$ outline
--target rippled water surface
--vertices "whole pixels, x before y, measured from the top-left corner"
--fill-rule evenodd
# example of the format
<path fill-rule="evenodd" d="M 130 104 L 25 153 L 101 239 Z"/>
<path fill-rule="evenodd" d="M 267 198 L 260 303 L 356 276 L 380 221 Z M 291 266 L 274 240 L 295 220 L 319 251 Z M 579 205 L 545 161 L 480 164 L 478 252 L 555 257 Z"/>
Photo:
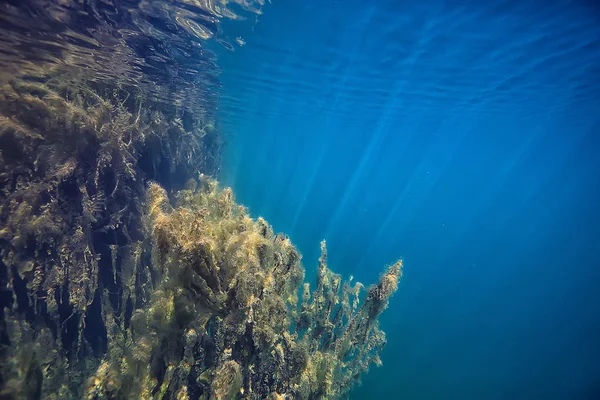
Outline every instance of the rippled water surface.
<path fill-rule="evenodd" d="M 191 0 L 172 1 L 152 0 L 127 0 L 123 1 L 101 0 L 72 1 L 68 0 L 8 0 L 0 2 L 0 80 L 6 80 L 18 74 L 46 71 L 56 67 L 69 68 L 76 74 L 87 74 L 86 78 L 97 81 L 120 80 L 123 85 L 135 86 L 141 91 L 149 92 L 158 100 L 188 108 L 196 112 L 210 108 L 219 86 L 218 76 L 220 72 L 207 39 L 220 43 L 230 51 L 244 42 L 239 38 L 231 37 L 221 29 L 222 20 L 240 20 L 260 14 L 263 0 L 233 0 L 229 1 Z"/>

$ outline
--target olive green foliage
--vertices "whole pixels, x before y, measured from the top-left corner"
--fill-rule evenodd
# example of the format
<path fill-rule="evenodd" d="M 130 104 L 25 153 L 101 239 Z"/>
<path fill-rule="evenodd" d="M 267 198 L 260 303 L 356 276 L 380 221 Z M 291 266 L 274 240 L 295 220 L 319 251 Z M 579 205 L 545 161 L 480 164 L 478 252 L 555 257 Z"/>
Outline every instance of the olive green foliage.
<path fill-rule="evenodd" d="M 212 121 L 200 113 L 193 119 L 184 111 L 169 108 L 115 82 L 110 85 L 90 81 L 70 71 L 57 69 L 12 80 L 0 86 L 0 285 L 0 379 L 1 395 L 19 397 L 17 387 L 39 387 L 38 393 L 47 398 L 59 395 L 57 389 L 66 381 L 62 371 L 68 366 L 71 373 L 71 386 L 78 386 L 77 374 L 84 376 L 92 355 L 102 354 L 111 333 L 87 324 L 114 308 L 114 313 L 123 319 L 128 301 L 133 307 L 143 291 L 135 288 L 142 251 L 143 233 L 141 226 L 142 204 L 148 177 L 166 183 L 176 181 L 172 175 L 192 176 L 201 171 L 211 172 L 211 167 L 218 164 L 218 144 Z M 9 367 L 16 357 L 29 362 L 18 368 Z M 53 344 L 49 346 L 29 345 L 41 341 Z"/>
<path fill-rule="evenodd" d="M 131 322 L 131 334 L 127 340 L 112 342 L 107 361 L 114 370 L 108 373 L 102 364 L 89 389 L 87 398 L 109 398 L 298 399 L 331 399 L 343 397 L 371 363 L 381 363 L 377 355 L 385 343 L 385 335 L 377 328 L 377 319 L 396 289 L 401 272 L 401 261 L 389 267 L 378 284 L 361 296 L 362 285 L 345 283 L 327 268 L 325 243 L 323 241 L 316 288 L 311 292 L 309 285 L 304 283 L 300 255 L 286 236 L 275 234 L 263 218 L 251 219 L 245 209 L 235 203 L 230 189 L 219 190 L 215 181 L 203 178 L 199 187 L 181 191 L 176 197 L 176 209 L 171 206 L 165 190 L 155 183 L 149 186 L 146 223 L 152 238 L 155 281 L 159 282 L 147 307 L 135 310 Z M 114 376 L 121 376 L 120 386 L 114 382 Z M 302 299 L 297 298 L 303 288 Z"/>
<path fill-rule="evenodd" d="M 372 363 L 380 364 L 379 354 L 386 340 L 376 321 L 397 288 L 402 265 L 399 261 L 384 272 L 378 284 L 365 290 L 361 284 L 346 282 L 328 269 L 326 243 L 322 242 L 315 288 L 305 283 L 301 257 L 288 238 L 275 232 L 263 218 L 252 219 L 244 208 L 235 203 L 231 189 L 222 189 L 205 173 L 214 174 L 218 166 L 219 141 L 212 120 L 201 111 L 193 114 L 151 99 L 119 82 L 101 83 L 58 69 L 48 73 L 12 80 L 0 86 L 0 399 L 342 399 Z M 185 179 L 200 176 L 200 182 Z"/>

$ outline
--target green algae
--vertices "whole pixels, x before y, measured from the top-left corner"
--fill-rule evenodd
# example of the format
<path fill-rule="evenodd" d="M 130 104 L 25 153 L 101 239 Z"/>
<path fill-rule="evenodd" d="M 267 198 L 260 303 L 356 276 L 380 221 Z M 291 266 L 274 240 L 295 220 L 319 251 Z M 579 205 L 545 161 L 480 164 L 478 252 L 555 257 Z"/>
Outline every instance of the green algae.
<path fill-rule="evenodd" d="M 303 399 L 331 399 L 343 397 L 371 364 L 379 362 L 378 354 L 385 344 L 385 335 L 378 328 L 377 319 L 396 289 L 401 272 L 401 261 L 384 271 L 378 284 L 368 289 L 361 302 L 362 285 L 345 283 L 327 268 L 325 243 L 323 241 L 316 289 L 311 292 L 307 284 L 303 284 L 304 271 L 300 264 L 301 257 L 288 238 L 273 231 L 263 218 L 252 220 L 245 209 L 235 203 L 230 189 L 219 190 L 215 181 L 203 177 L 198 189 L 180 191 L 172 208 L 165 190 L 156 184 L 149 186 L 146 221 L 152 243 L 152 257 L 158 284 L 147 307 L 134 311 L 130 337 L 116 346 L 129 349 L 106 361 L 123 376 L 130 374 L 130 383 L 115 398 L 182 398 L 253 399 L 276 398 Z M 154 363 L 166 368 L 164 375 L 157 374 L 150 365 Z M 303 286 L 305 293 L 301 302 L 297 295 Z M 103 384 L 101 378 L 94 391 Z"/>
<path fill-rule="evenodd" d="M 2 286 L 0 325 L 0 394 L 3 398 L 26 399 L 332 399 L 345 397 L 371 364 L 380 364 L 379 354 L 387 341 L 376 321 L 397 288 L 402 266 L 400 261 L 383 272 L 378 284 L 366 289 L 359 283 L 347 282 L 328 268 L 326 244 L 322 243 L 315 288 L 305 282 L 300 253 L 285 235 L 277 234 L 263 218 L 252 219 L 245 208 L 236 203 L 231 189 L 221 189 L 211 176 L 217 173 L 220 143 L 213 121 L 201 112 L 196 116 L 147 97 L 129 85 L 101 83 L 60 69 L 12 80 L 0 87 L 0 282 Z"/>

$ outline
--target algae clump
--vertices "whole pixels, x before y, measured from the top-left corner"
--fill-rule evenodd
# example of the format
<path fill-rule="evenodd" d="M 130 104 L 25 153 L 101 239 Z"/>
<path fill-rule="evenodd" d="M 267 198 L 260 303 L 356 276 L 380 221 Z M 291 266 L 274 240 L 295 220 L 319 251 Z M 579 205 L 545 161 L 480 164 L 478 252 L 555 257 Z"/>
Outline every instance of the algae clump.
<path fill-rule="evenodd" d="M 147 308 L 137 310 L 133 316 L 129 350 L 118 357 L 128 360 L 120 372 L 134 374 L 139 383 L 117 397 L 144 397 L 147 381 L 161 394 L 160 398 L 173 398 L 184 387 L 190 398 L 243 399 L 285 398 L 294 399 L 331 399 L 344 397 L 370 364 L 379 362 L 378 354 L 385 344 L 385 335 L 378 328 L 377 319 L 397 287 L 402 265 L 399 261 L 384 272 L 378 284 L 368 289 L 361 304 L 362 284 L 341 283 L 341 277 L 331 272 L 326 265 L 326 247 L 323 241 L 316 288 L 311 292 L 308 284 L 303 284 L 304 272 L 300 264 L 301 257 L 288 238 L 277 233 L 261 218 L 252 220 L 245 209 L 235 203 L 230 189 L 220 190 L 215 181 L 203 177 L 197 189 L 180 191 L 171 207 L 166 191 L 156 184 L 149 185 L 146 222 L 152 240 L 152 257 L 158 285 Z M 297 296 L 302 287 L 303 293 L 301 302 Z"/>
<path fill-rule="evenodd" d="M 198 118 L 156 102 L 122 85 L 97 84 L 58 70 L 5 83 L 0 91 L 0 397 L 14 399 L 333 399 L 345 397 L 371 363 L 380 364 L 379 354 L 387 341 L 377 321 L 398 286 L 402 268 L 401 260 L 386 269 L 377 284 L 369 288 L 346 281 L 328 268 L 326 242 L 322 242 L 315 286 L 305 282 L 300 254 L 286 235 L 276 234 L 264 218 L 252 219 L 245 208 L 236 203 L 231 189 L 222 189 L 214 179 L 199 172 L 216 173 L 219 142 L 211 120 L 200 114 Z M 172 178 L 199 176 L 199 182 Z"/>

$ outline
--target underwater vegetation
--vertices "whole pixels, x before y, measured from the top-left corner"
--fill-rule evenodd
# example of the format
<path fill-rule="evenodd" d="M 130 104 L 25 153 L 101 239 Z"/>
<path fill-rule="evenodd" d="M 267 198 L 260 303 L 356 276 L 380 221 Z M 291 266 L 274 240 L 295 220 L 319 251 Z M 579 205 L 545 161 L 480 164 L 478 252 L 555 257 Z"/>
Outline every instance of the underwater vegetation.
<path fill-rule="evenodd" d="M 40 335 L 51 337 L 58 353 L 66 356 L 72 368 L 88 355 L 98 355 L 106 350 L 106 329 L 91 322 L 100 320 L 102 290 L 108 290 L 115 308 L 122 309 L 120 258 L 135 254 L 136 243 L 144 236 L 141 228 L 142 204 L 146 181 L 150 178 L 170 187 L 178 186 L 178 177 L 188 177 L 201 171 L 214 173 L 219 164 L 220 143 L 212 122 L 201 113 L 191 114 L 152 100 L 124 85 L 93 82 L 72 70 L 57 69 L 12 80 L 0 86 L 0 264 L 1 304 L 0 344 L 13 344 L 28 337 L 40 342 Z M 6 371 L 11 364 L 2 362 L 2 385 L 7 388 Z M 9 321 L 19 321 L 18 327 Z M 39 357 L 35 351 L 30 357 Z"/>
<path fill-rule="evenodd" d="M 78 319 L 76 348 L 65 354 L 62 339 L 50 327 L 35 326 L 14 307 L 6 310 L 5 321 L 10 344 L 3 349 L 3 395 L 8 398 L 165 399 L 334 399 L 344 396 L 372 363 L 380 364 L 378 353 L 385 344 L 385 335 L 378 327 L 377 319 L 397 287 L 402 265 L 400 261 L 386 269 L 378 283 L 367 290 L 359 283 L 352 285 L 328 269 L 325 241 L 321 245 L 317 282 L 313 290 L 304 280 L 304 271 L 300 264 L 301 257 L 288 238 L 274 232 L 263 218 L 252 219 L 243 207 L 235 203 L 231 189 L 220 189 L 213 179 L 201 175 L 199 184 L 192 181 L 170 201 L 166 190 L 156 183 L 149 183 L 142 218 L 145 239 L 130 248 L 130 253 L 113 272 L 122 284 L 120 310 L 114 307 L 109 289 L 97 289 L 96 297 L 106 335 L 105 353 L 95 357 L 85 357 L 87 315 Z M 89 265 L 79 265 L 80 270 L 89 270 Z M 86 312 L 85 302 L 80 307 Z"/>
<path fill-rule="evenodd" d="M 1 75 L 0 85 L 0 399 L 333 399 L 345 397 L 371 364 L 381 365 L 379 354 L 387 341 L 377 321 L 397 287 L 403 265 L 400 261 L 384 270 L 379 283 L 369 288 L 344 280 L 328 268 L 326 244 L 322 242 L 315 286 L 305 282 L 300 254 L 285 235 L 277 234 L 263 218 L 252 219 L 246 209 L 235 203 L 231 189 L 220 188 L 214 177 L 218 174 L 222 142 L 209 106 L 201 102 L 170 101 L 129 79 L 98 79 L 97 73 L 63 63 L 28 66 L 22 73 Z"/>
<path fill-rule="evenodd" d="M 180 191 L 176 197 L 175 208 L 171 207 L 165 190 L 155 184 L 149 186 L 146 222 L 152 233 L 152 258 L 160 284 L 154 291 L 148 308 L 136 311 L 131 320 L 133 343 L 138 343 L 126 358 L 137 357 L 131 366 L 144 366 L 147 373 L 133 392 L 139 397 L 158 385 L 149 366 L 151 359 L 165 370 L 158 392 L 185 399 L 191 392 L 204 398 L 230 399 L 235 398 L 260 399 L 334 399 L 346 394 L 371 363 L 380 363 L 378 354 L 385 344 L 385 334 L 378 328 L 377 319 L 398 287 L 402 264 L 400 260 L 384 272 L 378 284 L 368 289 L 365 298 L 361 299 L 363 286 L 359 283 L 342 282 L 341 277 L 328 270 L 325 241 L 321 243 L 317 282 L 313 290 L 305 282 L 299 254 L 286 236 L 275 233 L 264 219 L 252 220 L 245 209 L 235 203 L 230 189 L 219 190 L 215 181 L 203 178 L 199 187 Z"/>
<path fill-rule="evenodd" d="M 371 364 L 382 364 L 378 356 L 386 341 L 377 319 L 398 287 L 402 265 L 399 261 L 383 272 L 378 284 L 369 288 L 344 280 L 328 268 L 326 245 L 322 242 L 315 286 L 305 282 L 300 254 L 285 235 L 277 234 L 263 218 L 252 219 L 245 208 L 235 203 L 231 189 L 221 189 L 214 178 L 220 169 L 222 140 L 215 122 L 217 77 L 216 58 L 203 41 L 210 38 L 233 50 L 218 21 L 242 19 L 234 10 L 260 15 L 264 1 L 178 2 L 150 1 L 117 3 L 93 0 L 49 2 L 30 0 L 0 6 L 0 236 L 0 399 L 333 399 L 345 397 Z"/>
<path fill-rule="evenodd" d="M 159 399 L 210 398 L 223 399 L 300 398 L 304 399 L 337 398 L 346 393 L 372 362 L 380 363 L 378 354 L 385 344 L 385 335 L 377 327 L 377 318 L 396 289 L 401 272 L 401 261 L 385 270 L 378 285 L 370 287 L 361 303 L 362 284 L 346 282 L 327 268 L 325 242 L 321 244 L 317 284 L 313 291 L 303 280 L 304 271 L 300 265 L 300 256 L 287 237 L 275 234 L 263 218 L 252 220 L 244 208 L 234 203 L 231 189 L 220 190 L 214 180 L 202 176 L 199 187 L 192 182 L 175 196 L 173 208 L 165 190 L 154 182 L 149 185 L 143 219 L 147 248 L 142 242 L 132 247 L 132 253 L 117 271 L 122 284 L 122 294 L 130 308 L 130 312 L 114 309 L 108 289 L 97 293 L 107 337 L 107 347 L 104 356 L 78 359 L 84 353 L 86 316 L 79 316 L 77 348 L 64 354 L 63 339 L 53 331 L 51 319 L 45 328 L 20 316 L 19 307 L 6 310 L 5 323 L 10 344 L 3 349 L 3 395 L 18 398 L 155 398 Z M 44 302 L 35 274 L 27 294 L 39 303 Z M 70 318 L 86 311 L 85 298 L 76 298 Z M 79 273 L 93 274 L 91 265 L 82 264 L 70 267 Z M 44 282 L 46 303 L 53 282 Z M 65 284 L 70 284 L 72 276 L 63 277 Z M 77 283 L 82 275 L 72 275 Z M 147 249 L 149 258 L 141 257 Z M 29 282 L 26 276 L 18 279 Z"/>

